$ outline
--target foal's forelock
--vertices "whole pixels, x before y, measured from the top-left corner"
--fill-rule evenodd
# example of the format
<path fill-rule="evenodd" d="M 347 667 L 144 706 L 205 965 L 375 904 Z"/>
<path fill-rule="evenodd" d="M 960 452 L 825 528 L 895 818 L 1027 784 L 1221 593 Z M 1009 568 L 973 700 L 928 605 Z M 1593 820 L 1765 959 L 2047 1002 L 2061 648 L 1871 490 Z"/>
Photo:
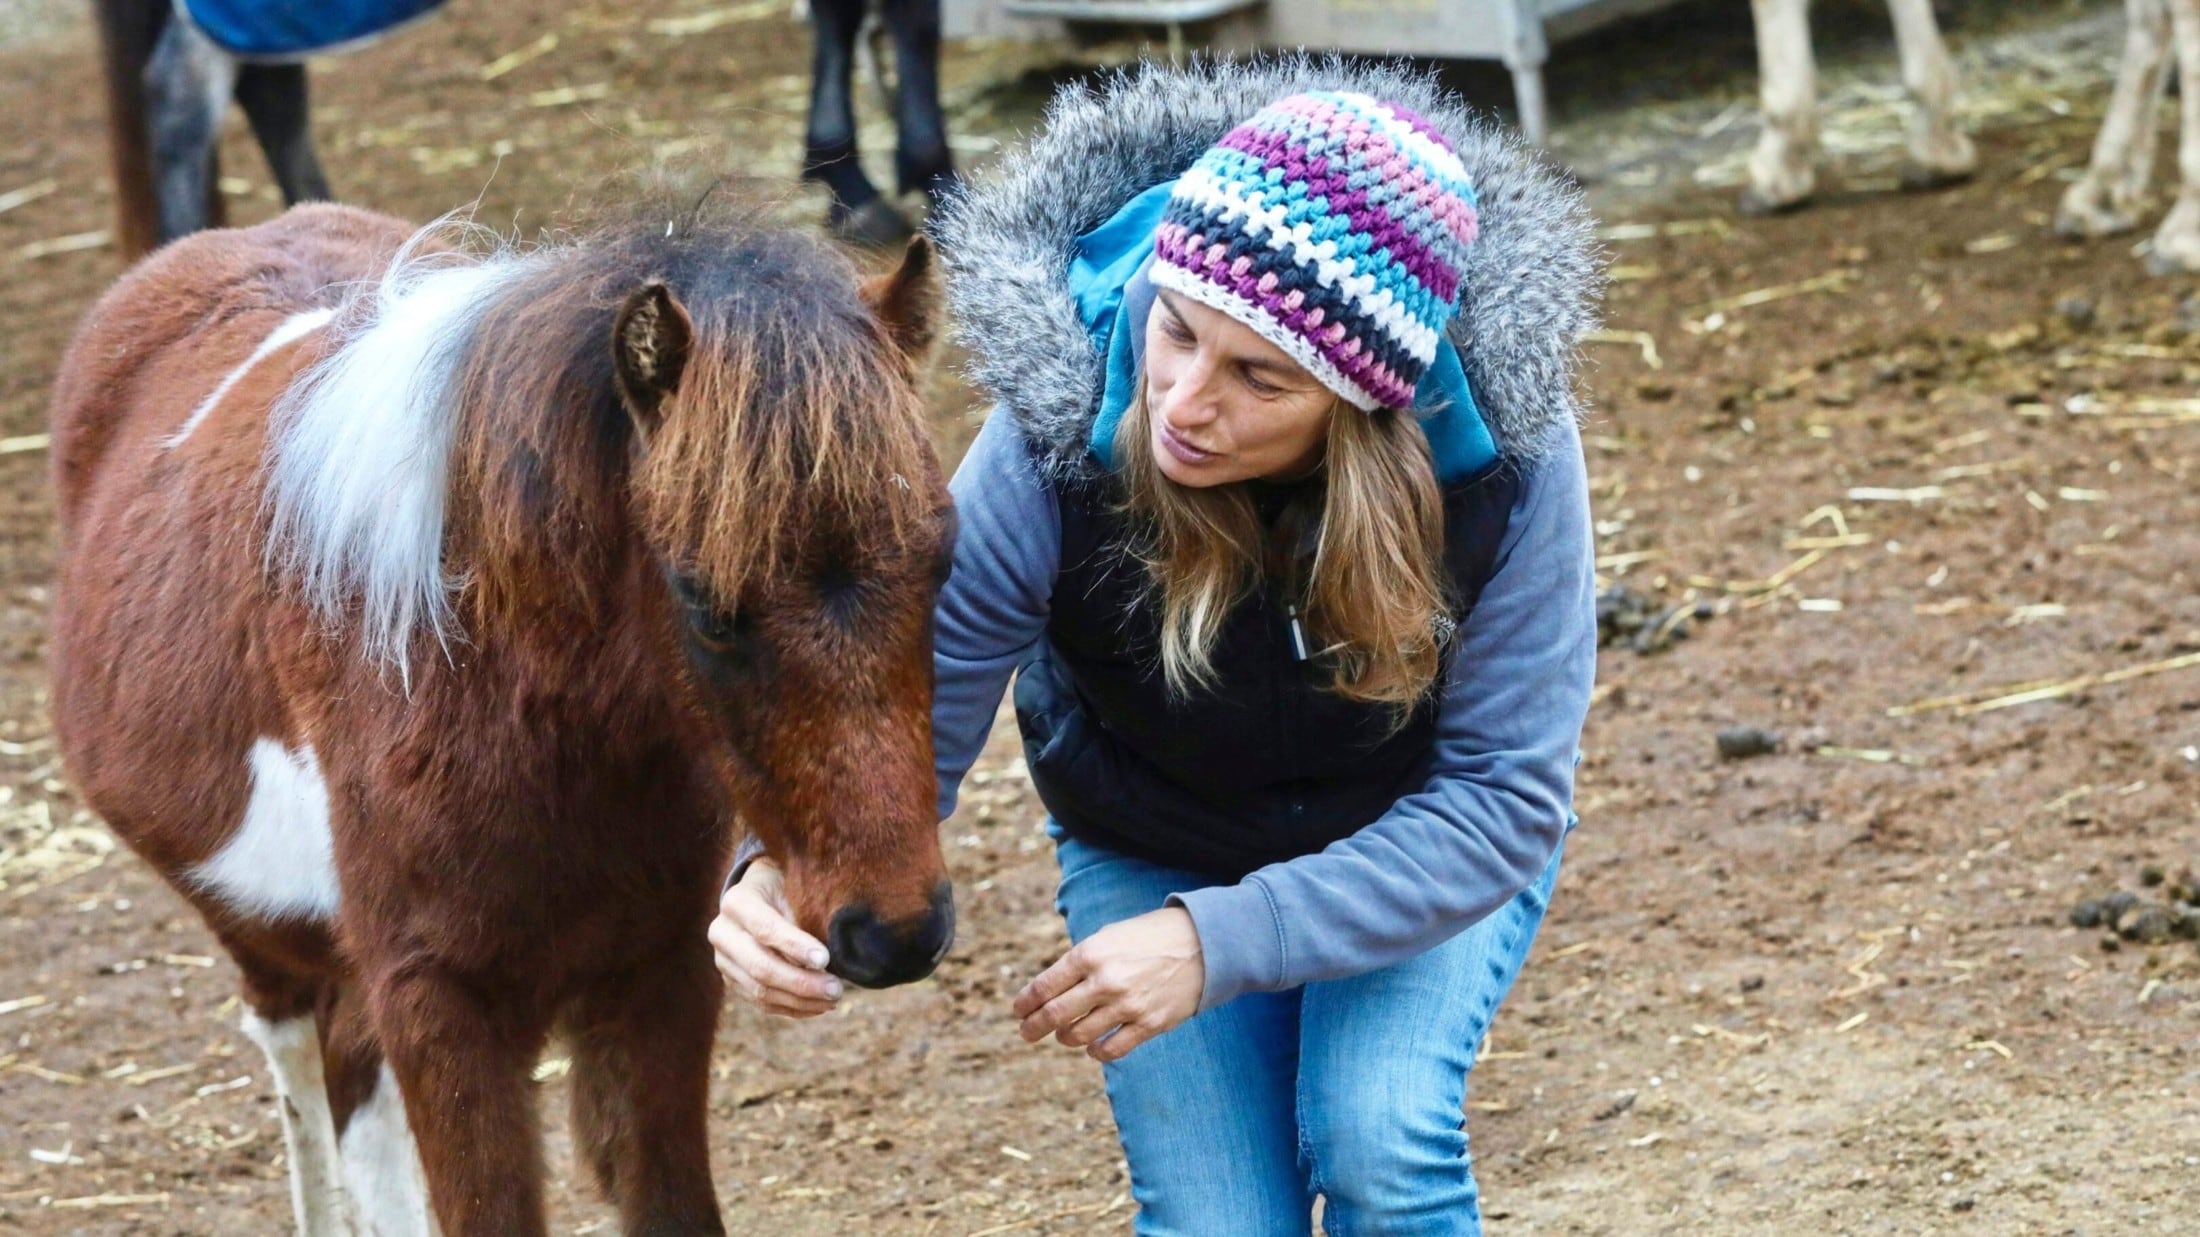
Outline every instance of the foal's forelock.
<path fill-rule="evenodd" d="M 787 571 L 797 543 L 828 531 L 876 554 L 909 550 L 930 526 L 932 456 L 920 398 L 903 357 L 859 297 L 845 261 L 800 238 L 695 229 L 667 238 L 661 222 L 577 245 L 467 257 L 441 246 L 436 226 L 415 235 L 384 281 L 357 294 L 339 315 L 328 353 L 294 384 L 274 410 L 268 442 L 269 566 L 292 580 L 332 629 L 356 631 L 364 655 L 409 677 L 408 653 L 423 630 L 447 648 L 463 637 L 456 597 L 467 586 L 484 595 L 467 615 L 496 615 L 513 595 L 542 585 L 584 593 L 604 570 L 614 508 L 630 505 L 644 540 L 729 603 L 747 583 Z M 637 285 L 667 277 L 694 323 L 695 340 L 682 376 L 629 476 L 626 447 L 635 438 L 611 375 L 612 309 Z"/>
<path fill-rule="evenodd" d="M 803 542 L 828 535 L 880 554 L 907 552 L 930 525 L 929 448 L 920 396 L 867 323 L 843 323 L 819 337 L 801 338 L 804 325 L 795 321 L 711 324 L 706 312 L 698 315 L 704 345 L 690 362 L 663 424 L 652 433 L 635 484 L 648 539 L 672 553 L 676 567 L 706 583 L 723 600 L 734 601 L 750 581 L 771 581 L 793 566 Z"/>

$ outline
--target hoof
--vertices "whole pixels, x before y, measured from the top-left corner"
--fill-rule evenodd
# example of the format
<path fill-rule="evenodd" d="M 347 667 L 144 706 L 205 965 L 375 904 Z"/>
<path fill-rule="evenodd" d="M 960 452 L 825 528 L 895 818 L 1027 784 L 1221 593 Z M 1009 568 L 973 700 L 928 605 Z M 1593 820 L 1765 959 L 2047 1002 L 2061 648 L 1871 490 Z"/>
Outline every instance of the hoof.
<path fill-rule="evenodd" d="M 828 213 L 827 229 L 836 239 L 853 244 L 876 248 L 891 248 L 905 243 L 916 233 L 913 224 L 892 202 L 883 197 L 879 197 L 852 211 L 834 210 Z"/>
<path fill-rule="evenodd" d="M 2138 222 L 2133 217 L 2114 213 L 2098 213 L 2084 214 L 2068 212 L 2058 212 L 2051 226 L 2054 235 L 2072 239 L 2092 239 L 2116 235 L 2133 230 Z"/>
<path fill-rule="evenodd" d="M 1744 217 L 1761 218 L 1795 211 L 1809 202 L 1810 198 L 1808 193 L 1785 200 L 1777 200 L 1764 193 L 1754 186 L 1745 187 L 1737 199 L 1737 212 Z"/>
<path fill-rule="evenodd" d="M 2146 255 L 2144 265 L 2147 272 L 2154 277 L 2167 277 L 2193 274 L 2200 271 L 2200 255 L 2179 256 L 2165 253 L 2156 248 Z"/>
<path fill-rule="evenodd" d="M 1903 165 L 1899 174 L 1899 185 L 1905 192 L 1917 192 L 1935 190 L 1967 182 L 1973 176 L 1973 170 L 1969 168 L 1954 170 L 1938 168 L 1908 160 Z"/>

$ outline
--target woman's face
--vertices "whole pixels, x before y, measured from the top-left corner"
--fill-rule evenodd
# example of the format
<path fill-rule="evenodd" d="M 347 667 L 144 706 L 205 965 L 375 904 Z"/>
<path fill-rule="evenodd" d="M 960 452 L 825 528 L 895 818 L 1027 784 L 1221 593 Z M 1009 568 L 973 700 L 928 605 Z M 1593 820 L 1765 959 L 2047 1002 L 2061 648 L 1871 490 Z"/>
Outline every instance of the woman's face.
<path fill-rule="evenodd" d="M 1198 488 L 1257 478 L 1287 478 L 1308 472 L 1319 463 L 1337 398 L 1280 349 L 1231 316 L 1168 290 L 1160 290 L 1147 320 L 1145 351 L 1146 393 L 1151 450 L 1163 475 L 1176 484 Z"/>

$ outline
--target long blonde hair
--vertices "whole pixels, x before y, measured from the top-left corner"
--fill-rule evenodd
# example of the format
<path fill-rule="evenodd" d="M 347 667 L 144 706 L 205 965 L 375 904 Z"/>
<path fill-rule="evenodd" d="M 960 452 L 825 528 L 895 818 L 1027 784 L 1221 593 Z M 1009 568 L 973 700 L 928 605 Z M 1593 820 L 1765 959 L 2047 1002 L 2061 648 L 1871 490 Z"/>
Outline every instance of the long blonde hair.
<path fill-rule="evenodd" d="M 1331 672 L 1330 689 L 1349 700 L 1392 705 L 1400 724 L 1439 681 L 1443 632 L 1451 621 L 1444 571 L 1442 505 L 1427 439 L 1413 415 L 1385 409 L 1365 413 L 1340 400 L 1332 411 L 1321 468 L 1323 489 L 1317 545 L 1297 603 L 1313 656 Z M 1125 480 L 1124 510 L 1138 526 L 1131 548 L 1144 564 L 1160 615 L 1162 671 L 1170 690 L 1179 695 L 1214 684 L 1213 649 L 1227 615 L 1262 582 L 1269 569 L 1268 534 L 1243 483 L 1194 489 L 1166 479 L 1153 456 L 1143 378 L 1115 438 Z"/>

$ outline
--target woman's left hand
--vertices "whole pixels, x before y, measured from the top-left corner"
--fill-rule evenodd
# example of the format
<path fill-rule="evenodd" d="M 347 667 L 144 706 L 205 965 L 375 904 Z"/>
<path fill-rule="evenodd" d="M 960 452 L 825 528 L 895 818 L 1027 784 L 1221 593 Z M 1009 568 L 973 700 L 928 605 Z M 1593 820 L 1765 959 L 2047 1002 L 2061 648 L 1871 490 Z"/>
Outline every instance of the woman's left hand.
<path fill-rule="evenodd" d="M 1107 926 L 1072 948 L 1066 955 L 1024 987 L 1013 1003 L 1023 1039 L 1035 1043 L 1052 1033 L 1064 1045 L 1085 1048 L 1088 1055 L 1102 1062 L 1116 1061 L 1141 1044 L 1180 1024 L 1197 1011 L 1204 984 L 1203 953 L 1194 921 L 1185 909 L 1171 906 Z"/>

